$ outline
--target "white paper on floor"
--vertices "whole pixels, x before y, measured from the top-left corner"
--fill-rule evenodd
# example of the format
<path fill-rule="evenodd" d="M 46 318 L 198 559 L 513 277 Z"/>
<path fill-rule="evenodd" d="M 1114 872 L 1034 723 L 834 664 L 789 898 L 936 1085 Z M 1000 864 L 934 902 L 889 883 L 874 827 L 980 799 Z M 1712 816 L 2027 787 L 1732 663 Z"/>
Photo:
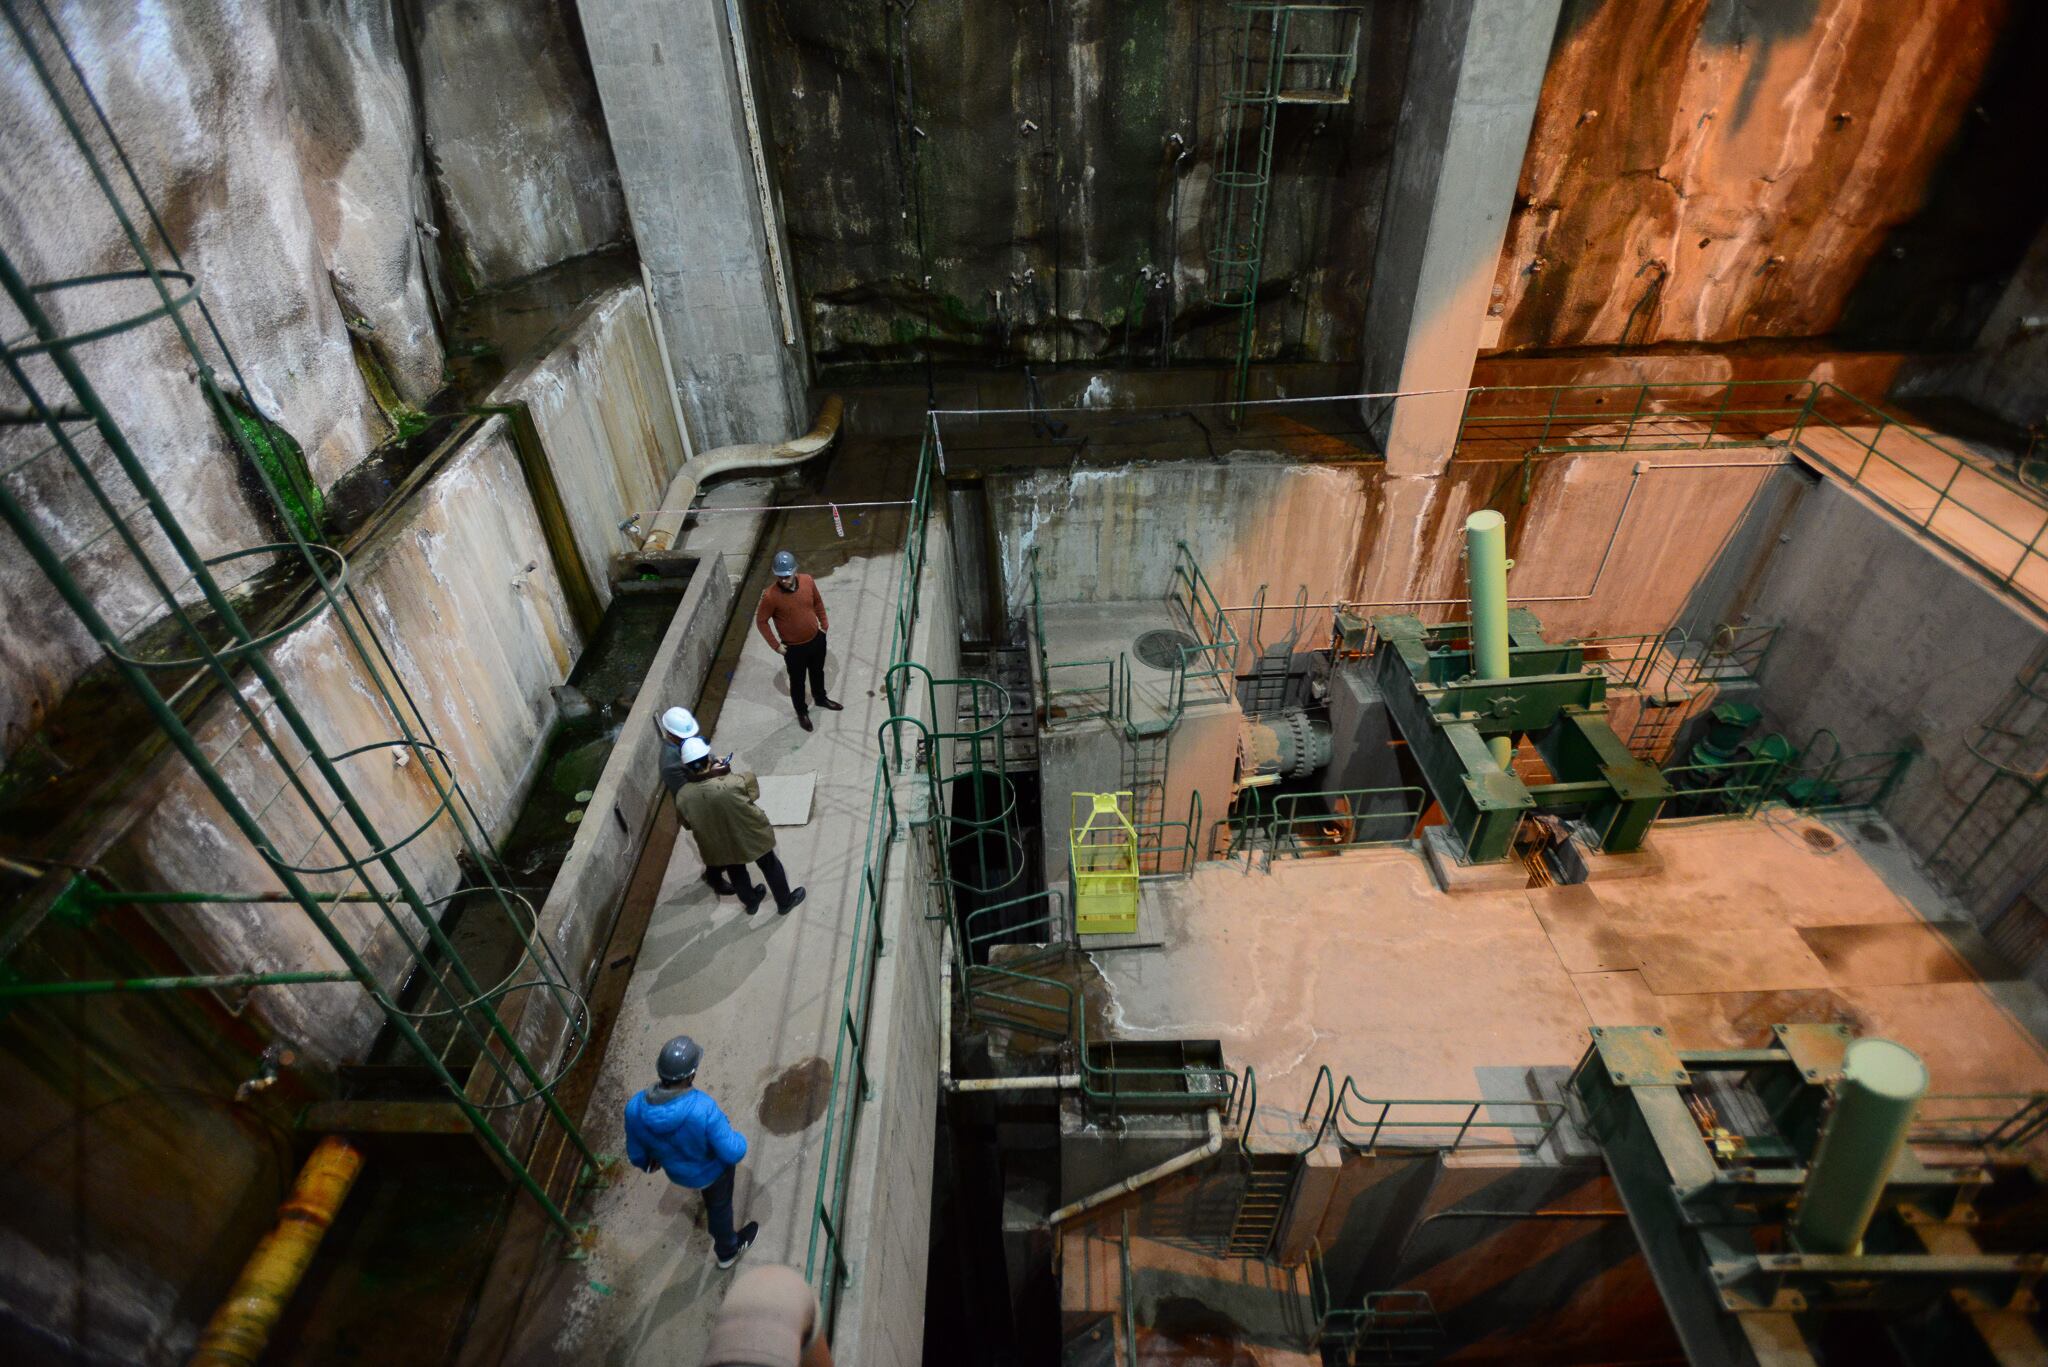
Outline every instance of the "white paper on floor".
<path fill-rule="evenodd" d="M 758 778 L 760 789 L 759 804 L 775 826 L 803 826 L 809 822 L 816 781 L 815 772 L 792 775 L 763 775 Z"/>

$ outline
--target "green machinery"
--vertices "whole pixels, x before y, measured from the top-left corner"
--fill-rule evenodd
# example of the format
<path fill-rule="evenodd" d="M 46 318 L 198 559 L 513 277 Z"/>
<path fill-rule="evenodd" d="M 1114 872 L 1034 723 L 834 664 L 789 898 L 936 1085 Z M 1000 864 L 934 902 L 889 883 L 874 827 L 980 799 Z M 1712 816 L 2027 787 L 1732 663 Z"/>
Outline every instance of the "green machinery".
<path fill-rule="evenodd" d="M 1377 683 L 1393 720 L 1470 862 L 1492 862 L 1509 858 L 1515 833 L 1524 815 L 1537 810 L 1577 810 L 1598 834 L 1601 850 L 1614 853 L 1636 850 L 1672 788 L 1659 770 L 1633 756 L 1606 721 L 1606 675 L 1586 663 L 1582 646 L 1546 642 L 1537 619 L 1525 609 L 1509 610 L 1509 675 L 1504 678 L 1476 678 L 1466 623 L 1427 626 L 1410 615 L 1375 617 Z M 1558 781 L 1528 785 L 1497 758 L 1488 742 L 1528 736 Z"/>
<path fill-rule="evenodd" d="M 1507 607 L 1505 533 L 1502 515 L 1487 509 L 1466 520 L 1473 621 L 1430 626 L 1407 614 L 1372 619 L 1380 644 L 1373 659 L 1379 693 L 1470 863 L 1506 860 L 1524 814 L 1537 810 L 1577 810 L 1597 832 L 1601 849 L 1612 854 L 1636 850 L 1672 788 L 1661 772 L 1633 756 L 1605 720 L 1606 675 L 1586 662 L 1581 645 L 1548 643 L 1532 613 Z M 1530 737 L 1556 782 L 1529 786 L 1511 770 L 1515 739 Z"/>
<path fill-rule="evenodd" d="M 1661 1027 L 1600 1027 L 1570 1079 L 1688 1359 L 1696 1367 L 1796 1367 L 1817 1362 L 2039 1363 L 2048 1352 L 2033 1325 L 2033 1286 L 2048 1265 L 2034 1236 L 2042 1195 L 2021 1151 L 2048 1127 L 2048 1116 L 2036 1102 L 2000 1118 L 1987 1130 L 1965 1136 L 1915 1129 L 1929 1077 L 1916 1055 L 1889 1040 L 1853 1038 L 1843 1025 L 1776 1025 L 1766 1047 L 1704 1052 L 1676 1050 Z M 1907 1142 L 1910 1137 L 1941 1145 L 1944 1166 L 1925 1165 Z M 1886 1345 L 1881 1359 L 1863 1352 L 1872 1342 Z"/>

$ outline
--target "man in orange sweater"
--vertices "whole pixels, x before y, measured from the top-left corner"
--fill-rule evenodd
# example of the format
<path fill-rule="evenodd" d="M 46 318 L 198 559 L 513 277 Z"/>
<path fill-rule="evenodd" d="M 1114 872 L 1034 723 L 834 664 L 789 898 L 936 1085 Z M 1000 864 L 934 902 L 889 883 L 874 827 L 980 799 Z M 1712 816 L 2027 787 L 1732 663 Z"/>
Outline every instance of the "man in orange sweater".
<path fill-rule="evenodd" d="M 828 617 L 814 580 L 810 575 L 798 573 L 796 556 L 786 549 L 774 554 L 771 567 L 775 578 L 762 595 L 756 614 L 756 625 L 773 650 L 784 657 L 792 700 L 800 726 L 807 732 L 815 729 L 806 704 L 805 679 L 808 675 L 811 697 L 824 710 L 841 711 L 843 706 L 825 695 L 824 666 L 827 650 Z"/>

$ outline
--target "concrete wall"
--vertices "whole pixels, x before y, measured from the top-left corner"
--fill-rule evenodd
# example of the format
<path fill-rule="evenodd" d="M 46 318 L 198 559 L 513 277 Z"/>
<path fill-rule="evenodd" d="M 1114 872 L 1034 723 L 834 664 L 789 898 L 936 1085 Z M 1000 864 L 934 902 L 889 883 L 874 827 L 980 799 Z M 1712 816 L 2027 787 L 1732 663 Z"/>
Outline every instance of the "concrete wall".
<path fill-rule="evenodd" d="M 1006 601 L 1014 614 L 1029 603 L 1028 554 L 1036 546 L 1045 602 L 1109 602 L 1164 598 L 1172 587 L 1177 541 L 1184 540 L 1223 605 L 1246 604 L 1262 582 L 1275 602 L 1291 598 L 1297 585 L 1308 585 L 1312 602 L 1345 596 L 1364 548 L 1367 508 L 1377 467 L 1357 465 L 1307 465 L 1246 455 L 1222 464 L 1192 462 L 1107 469 L 1044 470 L 990 475 L 987 486 Z"/>
<path fill-rule="evenodd" d="M 1818 727 L 1831 728 L 1849 754 L 1914 746 L 1922 751 L 1885 810 L 1914 853 L 1928 856 L 1981 785 L 1986 769 L 1965 747 L 1966 736 L 2007 696 L 2015 678 L 2048 652 L 2048 624 L 1929 541 L 1830 480 L 1817 485 L 1794 510 L 1781 543 L 1743 601 L 1755 620 L 1785 623 L 1761 674 L 1766 722 L 1803 746 Z M 1980 917 L 1992 914 L 2037 871 L 2048 840 L 2048 809 L 2038 808 L 2009 835 L 1965 896 Z"/>
<path fill-rule="evenodd" d="M 777 78 L 756 82 L 773 134 L 771 157 L 786 208 L 802 320 L 820 366 L 905 363 L 924 355 L 982 361 L 1233 357 L 1240 318 L 1204 298 L 1220 196 L 1222 93 L 1236 78 L 1233 46 L 1244 17 L 1196 4 L 1131 4 L 1108 0 L 983 0 L 969 25 L 945 9 L 910 6 L 886 16 L 834 0 L 767 0 L 748 6 L 765 70 Z M 1261 357 L 1354 357 L 1405 73 L 1412 0 L 1366 6 L 1354 99 L 1348 105 L 1283 110 L 1277 122 L 1255 349 Z M 1295 19 L 1297 49 L 1310 21 Z"/>
<path fill-rule="evenodd" d="M 638 548 L 638 542 L 618 526 L 627 513 L 640 513 L 643 530 L 684 455 L 643 288 L 629 285 L 594 296 L 561 326 L 562 341 L 510 375 L 492 391 L 487 403 L 525 402 L 544 445 L 570 533 L 600 604 L 611 601 L 611 560 Z"/>
<path fill-rule="evenodd" d="M 469 288 L 489 288 L 627 238 L 625 204 L 589 68 L 583 54 L 573 0 L 499 0 L 483 5 L 464 0 L 415 0 L 423 114 L 436 177 L 460 261 L 459 272 Z"/>
<path fill-rule="evenodd" d="M 394 430 L 359 369 L 359 352 L 400 403 L 419 406 L 444 385 L 442 254 L 459 237 L 471 287 L 538 269 L 623 235 L 610 159 L 564 19 L 553 0 L 523 0 L 516 6 L 426 3 L 419 36 L 375 0 L 304 0 L 258 8 L 211 0 L 107 6 L 71 1 L 50 6 L 247 379 L 251 401 L 299 443 L 312 481 L 328 489 Z M 191 362 L 165 323 L 94 343 L 83 364 L 203 556 L 281 538 L 274 511 L 190 382 Z M 117 223 L 12 36 L 0 48 L 0 245 L 31 282 L 134 266 Z M 0 582 L 15 628 L 0 643 L 0 750 L 11 756 L 98 651 L 11 538 L 0 546 Z M 122 635 L 140 626 L 157 606 L 140 572 L 73 475 L 46 459 L 15 480 L 16 492 Z M 130 286 L 67 292 L 54 306 L 60 328 L 105 323 L 138 312 L 143 295 Z M 0 432 L 0 464 L 26 454 L 36 434 L 19 427 Z M 63 60 L 39 22 L 30 26 L 47 61 L 63 70 Z M 228 581 L 261 567 L 251 559 L 221 568 Z M 82 97 L 66 83 L 71 107 L 90 123 Z M 467 226 L 459 231 L 440 221 L 443 204 Z M 117 481 L 116 503 L 133 503 Z"/>
<path fill-rule="evenodd" d="M 517 809 L 555 708 L 548 689 L 564 680 L 582 647 L 503 418 L 491 419 L 351 566 L 355 593 L 391 658 L 484 822 L 499 831 Z M 127 837 L 124 852 L 147 887 L 236 889 L 268 887 L 276 880 L 188 770 L 179 764 L 161 798 Z M 329 754 L 396 737 L 396 728 L 333 614 L 324 614 L 271 649 L 272 663 Z M 256 971 L 340 966 L 299 913 L 258 906 L 221 906 L 166 917 L 166 932 L 183 941 L 196 971 Z M 361 991 L 345 987 L 260 991 L 258 1013 L 316 1057 L 346 1058 L 366 1044 L 382 1019 Z M 419 762 L 379 749 L 346 762 L 343 773 L 386 840 L 393 841 L 422 824 L 437 801 Z M 196 734 L 248 808 L 265 808 L 283 781 L 237 713 L 218 708 Z M 311 866 L 342 862 L 302 802 L 287 794 L 262 817 L 284 859 Z M 453 825 L 443 821 L 397 855 L 423 896 L 431 898 L 453 890 L 460 843 Z M 381 970 L 395 975 L 405 961 L 406 949 L 369 907 L 340 907 L 333 918 Z M 338 877 L 312 880 L 316 886 L 342 886 Z M 368 848 L 351 832 L 352 849 Z"/>
<path fill-rule="evenodd" d="M 1977 405 L 2016 427 L 2027 428 L 2048 422 L 2048 228 L 2044 226 L 1992 312 L 1970 356 L 1926 364 L 1914 374 L 1902 376 L 1896 396 L 1952 395 Z"/>
<path fill-rule="evenodd" d="M 741 442 L 785 440 L 805 429 L 805 360 L 801 334 L 786 340 L 782 313 L 788 261 L 777 212 L 764 215 L 725 4 L 715 0 L 662 5 L 642 0 L 580 0 L 579 7 L 641 257 L 650 272 L 679 387 L 699 449 Z M 781 273 L 770 250 L 771 236 L 781 253 Z"/>
<path fill-rule="evenodd" d="M 695 709 L 734 604 L 734 587 L 721 555 L 699 563 L 654 656 L 585 809 L 597 817 L 582 821 L 539 914 L 539 935 L 550 947 L 569 987 L 580 992 L 587 988 L 661 804 L 669 798 L 659 776 L 660 746 L 653 740 L 660 712 L 677 704 Z M 570 1025 L 551 997 L 533 991 L 505 1003 L 519 1041 L 536 1060 L 556 1057 Z M 535 1126 L 541 1118 L 538 1106 L 500 1113 L 501 1118 Z M 480 1066 L 477 1077 L 496 1077 Z"/>
<path fill-rule="evenodd" d="M 1463 524 L 1468 513 L 1492 506 L 1510 519 L 1511 597 L 1537 613 L 1551 637 L 1660 631 L 1686 616 L 1696 588 L 1790 475 L 1777 449 L 1549 456 L 1531 464 L 1525 502 L 1521 459 L 1463 458 L 1437 481 L 1388 481 L 1377 466 L 1299 464 L 1241 457 L 1221 466 L 1195 462 L 1134 466 L 1118 470 L 1034 471 L 988 476 L 989 499 L 1007 600 L 1015 613 L 1029 601 L 1028 551 L 1037 546 L 1045 601 L 1107 601 L 1165 595 L 1178 539 L 1184 538 L 1224 606 L 1246 605 L 1263 582 L 1269 604 L 1282 608 L 1304 587 L 1311 603 L 1371 601 L 1393 612 L 1401 605 L 1464 597 Z M 1386 491 L 1389 484 L 1427 485 L 1427 498 L 1396 520 Z M 1421 608 L 1438 619 L 1461 615 L 1457 607 Z M 1246 615 L 1233 614 L 1232 623 L 1246 636 Z"/>
<path fill-rule="evenodd" d="M 930 882 L 939 857 L 929 828 L 914 831 L 906 824 L 891 855 L 882 912 L 885 950 L 877 969 L 866 1059 L 875 1093 L 863 1112 L 852 1158 L 851 1190 L 844 1236 L 856 1266 L 853 1285 L 843 1292 L 833 1339 L 835 1360 L 887 1367 L 915 1367 L 923 1361 L 923 1317 L 929 1246 L 941 1026 L 938 1001 L 940 922 L 925 918 L 939 903 Z M 921 615 L 909 652 L 939 678 L 956 675 L 958 623 L 951 542 L 943 501 L 938 501 L 927 524 Z M 918 799 L 914 779 L 898 788 L 899 806 Z M 921 714 L 925 701 L 917 689 L 910 708 Z"/>

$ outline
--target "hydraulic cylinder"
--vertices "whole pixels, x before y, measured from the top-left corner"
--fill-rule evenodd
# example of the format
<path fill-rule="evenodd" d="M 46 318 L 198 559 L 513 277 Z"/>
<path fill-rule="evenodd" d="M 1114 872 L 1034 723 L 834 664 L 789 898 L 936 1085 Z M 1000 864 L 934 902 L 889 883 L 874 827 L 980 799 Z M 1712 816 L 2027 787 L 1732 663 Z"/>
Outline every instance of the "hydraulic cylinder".
<path fill-rule="evenodd" d="M 1497 511 L 1485 510 L 1469 515 L 1466 526 L 1472 660 L 1475 677 L 1486 680 L 1511 678 L 1506 575 L 1508 566 L 1504 517 Z M 1504 769 L 1512 761 L 1513 741 L 1507 737 L 1490 737 L 1487 744 L 1494 758 Z"/>
<path fill-rule="evenodd" d="M 1928 1085 L 1927 1067 L 1915 1053 L 1892 1041 L 1869 1037 L 1849 1044 L 1833 1106 L 1807 1174 L 1794 1226 L 1797 1243 L 1806 1252 L 1829 1254 L 1857 1253 L 1893 1166 L 1907 1139 L 1908 1129 Z"/>

